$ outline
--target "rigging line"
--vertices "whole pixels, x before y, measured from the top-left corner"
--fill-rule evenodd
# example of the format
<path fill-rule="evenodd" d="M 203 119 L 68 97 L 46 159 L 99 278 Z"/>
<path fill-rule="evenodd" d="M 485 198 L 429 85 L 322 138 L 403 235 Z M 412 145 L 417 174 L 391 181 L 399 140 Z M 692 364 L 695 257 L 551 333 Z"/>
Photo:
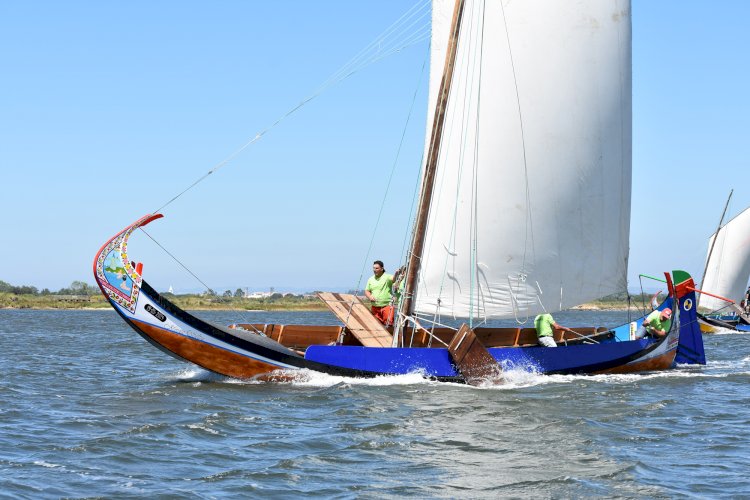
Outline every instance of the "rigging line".
<path fill-rule="evenodd" d="M 451 106 L 451 124 L 448 141 L 442 141 L 449 146 L 445 150 L 440 152 L 442 158 L 447 158 L 449 154 L 450 140 L 456 128 L 452 126 L 455 121 L 460 121 L 459 131 L 458 159 L 456 173 L 457 177 L 454 198 L 451 231 L 448 239 L 452 243 L 454 251 L 456 244 L 456 231 L 458 216 L 460 192 L 462 183 L 464 166 L 463 155 L 465 145 L 467 141 L 468 128 L 466 124 L 468 120 L 467 116 L 470 112 L 469 105 L 475 75 L 470 58 L 466 57 L 460 61 L 462 66 L 456 68 L 456 74 L 460 74 L 466 77 L 466 85 L 464 90 L 462 106 L 463 114 L 459 116 L 458 106 Z M 471 54 L 474 41 L 472 26 L 474 14 L 463 17 L 462 22 L 469 23 L 468 38 L 465 43 L 467 53 Z M 448 271 L 450 255 L 446 252 L 443 269 L 437 296 L 439 301 L 442 296 Z M 440 174 L 441 187 L 445 177 L 445 171 Z M 435 232 L 429 237 L 431 246 Z M 444 135 L 446 129 L 442 129 Z M 439 188 L 438 192 L 443 191 Z"/>
<path fill-rule="evenodd" d="M 353 68 L 349 73 L 341 77 L 339 81 L 344 79 L 360 71 L 366 67 L 392 55 L 399 52 L 404 49 L 421 42 L 430 38 L 430 34 L 429 30 L 425 30 L 416 34 L 410 38 L 404 40 L 402 43 L 386 52 L 378 55 L 373 55 L 371 59 L 365 61 L 358 66 Z"/>
<path fill-rule="evenodd" d="M 476 106 L 477 108 L 475 122 L 473 170 L 473 180 L 472 193 L 474 204 L 472 218 L 472 229 L 473 233 L 472 242 L 471 269 L 470 301 L 470 327 L 473 328 L 474 312 L 474 305 L 473 305 L 475 289 L 482 291 L 478 284 L 478 261 L 477 257 L 478 237 L 478 219 L 479 215 L 478 206 L 479 144 L 481 101 L 482 79 L 482 71 L 486 6 L 486 1 L 482 3 L 481 22 L 481 27 L 478 44 L 479 48 L 478 53 L 478 80 L 476 96 Z M 477 316 L 479 316 L 479 292 L 477 292 Z"/>
<path fill-rule="evenodd" d="M 534 253 L 533 230 L 533 225 L 531 205 L 531 198 L 529 184 L 529 177 L 525 138 L 518 83 L 509 34 L 506 15 L 502 1 L 500 5 L 503 17 L 503 22 L 505 29 L 509 57 L 512 71 L 518 109 L 519 125 L 522 144 L 524 174 L 525 182 L 525 194 L 527 207 L 526 230 L 524 252 L 522 263 L 522 272 L 525 273 L 527 244 L 529 239 L 529 233 L 531 233 L 532 254 Z"/>
<path fill-rule="evenodd" d="M 642 311 L 644 316 L 646 313 L 646 307 L 645 302 L 643 285 L 642 281 L 642 277 L 643 276 L 639 275 L 639 282 L 641 291 Z"/>
<path fill-rule="evenodd" d="M 434 153 L 439 156 L 436 160 L 436 167 L 434 175 L 434 187 L 429 205 L 429 214 L 439 214 L 441 210 L 443 186 L 446 178 L 445 168 L 436 168 L 441 164 L 441 160 L 448 157 L 454 129 L 453 124 L 456 120 L 457 106 L 451 104 L 454 99 L 455 89 L 456 83 L 452 81 L 451 87 L 447 88 L 448 98 L 445 103 L 444 118 L 445 127 L 441 127 L 439 145 L 438 150 Z M 430 250 L 433 246 L 437 231 L 428 231 L 424 237 L 425 241 L 422 251 L 422 255 L 418 256 L 420 260 L 420 269 L 424 268 L 431 258 Z M 455 64 L 453 72 L 456 76 L 464 73 L 462 66 L 464 62 L 458 55 L 463 44 L 462 40 L 465 35 L 460 33 L 456 41 L 455 53 Z M 438 291 L 437 298 L 438 302 L 435 314 L 439 314 L 440 300 L 447 271 L 447 256 Z M 463 15 L 460 20 L 461 25 L 469 23 Z M 455 219 L 448 239 L 450 240 L 455 224 Z M 436 221 L 437 215 L 427 216 Z M 431 120 L 430 125 L 434 130 L 434 124 Z M 428 220 L 427 226 L 431 226 Z"/>
<path fill-rule="evenodd" d="M 441 198 L 440 194 L 443 190 L 443 184 L 446 176 L 444 171 L 436 166 L 440 163 L 440 158 L 447 158 L 447 148 L 445 147 L 446 141 L 450 145 L 450 138 L 454 132 L 452 126 L 444 128 L 440 127 L 441 138 L 437 142 L 439 145 L 435 153 L 439 157 L 435 159 L 436 165 L 433 184 L 434 188 L 430 190 L 432 198 L 429 203 L 429 212 L 435 214 L 440 213 L 441 209 Z M 435 231 L 431 232 L 427 231 L 423 238 L 423 243 L 421 250 L 422 254 L 413 257 L 420 260 L 420 264 L 419 269 L 423 269 L 430 259 L 430 248 L 432 248 L 435 237 Z M 450 105 L 450 97 L 446 100 L 444 112 L 444 124 L 452 124 L 455 116 L 457 113 L 455 107 Z M 454 73 L 460 74 L 460 69 L 461 59 L 455 58 L 456 64 L 453 70 Z M 456 56 L 459 48 L 462 44 L 461 39 L 463 35 L 458 34 L 455 50 Z M 428 122 L 434 135 L 435 129 L 435 125 L 429 117 Z M 422 169 L 422 179 L 426 174 L 427 166 L 425 162 Z M 419 198 L 422 199 L 424 194 L 423 191 L 428 187 L 422 186 Z M 415 279 L 419 281 L 424 282 L 421 272 Z M 459 22 L 465 24 L 467 21 L 461 15 Z M 442 282 L 438 292 L 438 302 L 442 288 Z M 446 140 L 446 132 L 449 127 L 448 142 Z M 451 90 L 450 87 L 446 89 L 450 96 Z M 417 229 L 415 226 L 413 234 L 416 234 Z M 438 109 L 433 109 L 433 114 Z M 428 219 L 426 226 L 430 224 Z M 443 281 L 445 276 L 445 271 L 443 274 Z M 436 93 L 437 100 L 440 100 Z"/>
<path fill-rule="evenodd" d="M 338 72 L 337 77 L 324 85 L 320 88 L 326 88 L 352 75 L 366 67 L 394 54 L 406 48 L 430 38 L 430 32 L 429 28 L 421 27 L 419 31 L 412 33 L 400 40 L 399 40 L 386 50 L 381 47 L 378 51 L 357 62 L 343 68 Z"/>
<path fill-rule="evenodd" d="M 339 72 L 345 72 L 348 66 L 355 67 L 359 63 L 357 59 L 364 60 L 368 57 L 377 58 L 379 53 L 388 51 L 398 47 L 401 44 L 407 43 L 410 39 L 427 35 L 431 32 L 431 27 L 429 23 L 425 23 L 425 19 L 430 15 L 429 9 L 413 20 L 409 23 L 399 27 L 399 31 L 394 30 L 392 35 L 389 32 L 388 36 L 384 36 L 370 44 L 372 49 L 367 48 L 343 67 Z M 368 52 L 374 52 L 369 55 Z M 335 79 L 336 75 L 332 78 Z"/>
<path fill-rule="evenodd" d="M 284 114 L 271 125 L 267 127 L 253 137 L 238 149 L 216 165 L 206 173 L 200 177 L 186 188 L 157 209 L 152 213 L 158 213 L 209 176 L 230 162 L 251 145 L 256 142 L 269 131 L 278 125 L 285 119 L 297 111 L 306 104 L 321 94 L 331 86 L 347 78 L 368 65 L 411 45 L 422 41 L 422 37 L 412 38 L 413 42 L 394 50 L 383 56 L 357 68 L 350 71 L 349 68 L 356 59 L 360 57 L 359 55 L 346 64 L 320 86 L 310 95 Z M 404 18 L 406 13 L 365 49 L 367 49 L 378 41 L 384 40 Z"/>
<path fill-rule="evenodd" d="M 306 98 L 279 118 L 273 123 L 258 133 L 250 140 L 194 182 L 181 192 L 152 213 L 158 213 L 210 175 L 230 162 L 251 145 L 259 140 L 269 131 L 277 126 L 283 121 L 315 98 L 322 94 L 330 86 L 351 76 L 368 65 L 365 65 L 351 71 L 351 72 L 343 76 L 339 80 L 328 85 L 320 88 L 320 90 Z M 369 65 L 398 51 L 392 51 L 378 59 L 368 62 Z M 413 42 L 416 43 L 423 39 L 420 39 Z"/>
<path fill-rule="evenodd" d="M 141 227 L 138 228 L 145 234 L 157 245 L 181 266 L 190 274 L 204 286 L 207 290 L 211 290 L 211 288 L 178 259 L 163 246 L 157 241 L 147 232 Z"/>
<path fill-rule="evenodd" d="M 369 258 L 382 214 L 387 198 L 392 180 L 399 160 L 405 137 L 413 112 L 415 105 L 417 96 L 423 80 L 428 58 L 425 57 L 411 102 L 400 140 L 389 177 L 386 186 L 385 192 L 381 204 L 368 248 L 366 254 L 365 261 L 362 267 L 361 274 L 356 285 L 355 290 L 359 290 Z"/>
<path fill-rule="evenodd" d="M 417 2 L 411 9 L 405 13 L 382 33 L 366 46 L 362 49 L 346 63 L 335 73 L 330 76 L 321 86 L 326 86 L 332 81 L 336 80 L 341 74 L 346 72 L 348 68 L 355 65 L 359 60 L 364 58 L 368 52 L 381 46 L 383 41 L 389 37 L 394 32 L 399 29 L 401 24 L 416 14 L 428 5 L 430 1 L 424 1 L 421 7 Z M 420 18 L 425 16 L 423 14 Z"/>
<path fill-rule="evenodd" d="M 409 227 L 414 225 L 414 212 L 416 205 L 419 188 L 419 181 L 421 176 L 421 168 L 425 160 L 424 149 L 419 163 L 420 169 L 417 169 L 417 176 L 415 180 L 409 215 L 406 221 L 406 227 L 403 232 L 404 236 L 401 253 L 400 252 L 402 262 L 407 261 L 407 250 L 410 238 L 409 239 L 410 234 Z M 420 85 L 430 54 L 430 47 L 428 46 L 422 68 L 422 73 L 420 76 Z M 415 99 L 416 97 L 416 90 L 415 92 Z"/>

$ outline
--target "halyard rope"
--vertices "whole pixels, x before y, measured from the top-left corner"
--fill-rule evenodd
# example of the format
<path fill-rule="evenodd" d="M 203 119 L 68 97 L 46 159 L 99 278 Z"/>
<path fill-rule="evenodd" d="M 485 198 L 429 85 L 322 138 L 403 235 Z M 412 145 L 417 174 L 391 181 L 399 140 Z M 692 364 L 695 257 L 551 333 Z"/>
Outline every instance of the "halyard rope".
<path fill-rule="evenodd" d="M 311 94 L 285 113 L 269 126 L 263 129 L 239 148 L 187 187 L 157 209 L 152 213 L 158 213 L 209 176 L 230 162 L 246 149 L 259 140 L 269 131 L 335 84 L 347 78 L 365 67 L 405 48 L 429 38 L 430 34 L 429 24 L 424 23 L 424 19 L 430 12 L 428 0 L 421 0 L 403 15 L 372 42 L 363 49 L 353 58 L 330 77 Z M 411 29 L 416 25 L 416 29 Z"/>
<path fill-rule="evenodd" d="M 372 64 L 382 59 L 429 38 L 431 34 L 431 26 L 429 22 L 425 22 L 425 18 L 429 18 L 431 11 L 431 0 L 420 0 L 396 21 L 326 80 L 311 94 L 285 113 L 270 125 L 263 129 L 247 141 L 243 145 L 153 212 L 158 213 L 208 177 L 234 159 L 250 146 L 259 140 L 267 133 L 330 87 Z M 201 283 L 208 290 L 212 289 L 185 265 L 150 235 L 140 228 L 153 241 L 173 259 Z M 413 110 L 414 101 L 409 112 L 409 118 Z M 399 153 L 403 142 L 402 134 L 402 142 L 399 146 Z"/>

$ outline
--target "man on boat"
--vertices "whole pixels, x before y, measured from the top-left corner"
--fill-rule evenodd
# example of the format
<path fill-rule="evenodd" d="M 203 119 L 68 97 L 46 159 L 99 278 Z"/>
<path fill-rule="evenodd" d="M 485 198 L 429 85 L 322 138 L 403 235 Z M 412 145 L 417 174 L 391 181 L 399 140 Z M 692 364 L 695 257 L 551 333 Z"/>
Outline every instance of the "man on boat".
<path fill-rule="evenodd" d="M 554 329 L 569 331 L 575 333 L 574 331 L 555 322 L 551 314 L 547 313 L 535 316 L 534 325 L 537 332 L 538 345 L 546 347 L 558 347 L 553 337 Z"/>
<path fill-rule="evenodd" d="M 638 339 L 644 338 L 646 335 L 650 335 L 654 337 L 665 337 L 671 326 L 671 321 L 672 311 L 669 307 L 662 310 L 655 310 L 647 316 L 640 328 L 636 331 L 635 338 Z"/>
<path fill-rule="evenodd" d="M 392 323 L 394 307 L 391 304 L 391 291 L 394 280 L 393 276 L 385 272 L 383 261 L 377 260 L 373 264 L 373 269 L 374 275 L 368 279 L 365 289 L 365 295 L 371 303 L 371 312 L 380 322 L 387 325 Z"/>

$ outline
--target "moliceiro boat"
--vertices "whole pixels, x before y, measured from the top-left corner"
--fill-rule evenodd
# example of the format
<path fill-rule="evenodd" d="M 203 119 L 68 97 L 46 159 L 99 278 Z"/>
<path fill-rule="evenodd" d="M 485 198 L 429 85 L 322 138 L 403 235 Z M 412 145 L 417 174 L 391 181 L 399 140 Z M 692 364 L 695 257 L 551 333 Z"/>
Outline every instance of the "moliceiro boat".
<path fill-rule="evenodd" d="M 750 232 L 750 207 L 746 209 L 723 225 L 724 213 L 716 231 L 709 239 L 704 275 L 701 289 L 710 291 L 710 294 L 703 293 L 698 297 L 700 310 L 711 312 L 698 315 L 701 329 L 704 333 L 731 332 L 750 332 L 750 307 L 744 300 L 750 277 L 750 245 L 746 242 Z"/>
<path fill-rule="evenodd" d="M 142 266 L 129 259 L 128 239 L 134 230 L 162 216 L 150 214 L 123 230 L 102 247 L 94 263 L 94 272 L 99 285 L 115 310 L 142 337 L 168 354 L 216 373 L 235 378 L 284 378 L 291 370 L 306 369 L 333 375 L 356 377 L 418 373 L 435 380 L 458 382 L 473 381 L 471 374 L 476 367 L 456 359 L 456 349 L 450 349 L 450 343 L 462 333 L 446 327 L 432 329 L 408 328 L 401 333 L 408 347 L 382 345 L 375 334 L 382 333 L 390 344 L 392 337 L 389 332 L 368 332 L 360 323 L 364 306 L 356 297 L 337 302 L 351 312 L 351 326 L 259 325 L 246 324 L 229 327 L 202 320 L 176 306 L 153 289 L 141 276 Z M 671 276 L 666 274 L 670 296 L 659 305 L 659 310 L 668 307 L 674 309 L 671 330 L 662 338 L 631 339 L 644 318 L 612 329 L 576 329 L 578 333 L 555 331 L 558 348 L 538 347 L 534 328 L 503 328 L 481 327 L 473 329 L 476 342 L 480 343 L 496 364 L 495 375 L 510 367 L 546 374 L 578 374 L 623 373 L 668 369 L 679 363 L 705 364 L 702 339 L 696 316 L 694 282 L 684 271 L 674 271 Z"/>
<path fill-rule="evenodd" d="M 580 328 L 555 334 L 556 348 L 538 347 L 532 320 L 536 314 L 559 311 L 627 289 L 631 185 L 631 38 L 630 3 L 625 0 L 582 0 L 572 4 L 556 1 L 493 2 L 437 0 L 433 2 L 429 100 L 420 197 L 407 260 L 405 287 L 392 328 L 380 324 L 356 296 L 332 293 L 319 294 L 341 323 L 330 327 L 290 325 L 245 324 L 229 327 L 204 321 L 176 307 L 142 279 L 142 266 L 133 262 L 126 245 L 134 230 L 162 216 L 149 213 L 107 241 L 93 261 L 96 280 L 118 314 L 145 339 L 171 355 L 223 375 L 240 378 L 277 377 L 301 369 L 352 377 L 420 373 L 435 380 L 480 383 L 512 368 L 547 374 L 620 373 L 667 369 L 681 363 L 706 363 L 696 315 L 695 284 L 685 271 L 667 273 L 668 297 L 657 307 L 673 309 L 671 328 L 665 337 L 636 339 L 634 333 L 645 318 L 614 328 Z M 515 328 L 489 327 L 495 319 L 513 319 Z"/>

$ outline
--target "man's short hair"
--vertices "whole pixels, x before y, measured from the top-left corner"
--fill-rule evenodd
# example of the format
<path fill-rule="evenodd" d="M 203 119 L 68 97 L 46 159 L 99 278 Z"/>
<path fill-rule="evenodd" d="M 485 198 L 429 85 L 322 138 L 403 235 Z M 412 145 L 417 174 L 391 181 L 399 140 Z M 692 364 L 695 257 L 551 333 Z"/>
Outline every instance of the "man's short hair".
<path fill-rule="evenodd" d="M 382 262 L 383 261 L 377 260 L 373 262 L 373 265 L 378 265 L 382 268 L 384 269 L 384 263 Z"/>

